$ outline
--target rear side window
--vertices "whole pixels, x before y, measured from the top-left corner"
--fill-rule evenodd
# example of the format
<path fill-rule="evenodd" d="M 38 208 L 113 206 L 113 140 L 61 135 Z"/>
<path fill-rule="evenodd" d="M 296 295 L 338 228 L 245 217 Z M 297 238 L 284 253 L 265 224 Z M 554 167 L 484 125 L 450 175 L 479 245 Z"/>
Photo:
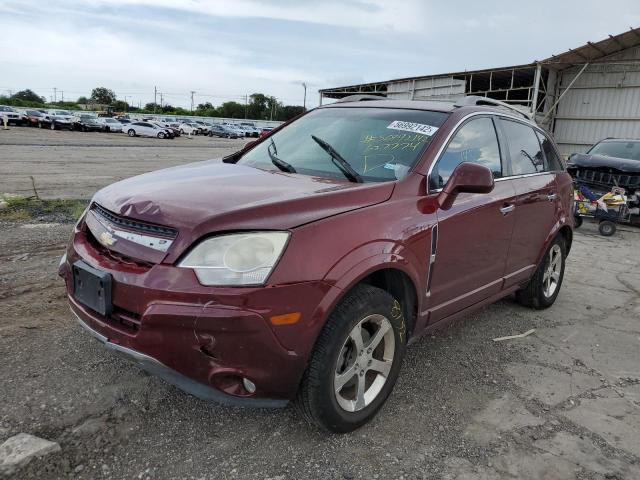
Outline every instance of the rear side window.
<path fill-rule="evenodd" d="M 539 140 L 542 146 L 545 158 L 545 171 L 562 171 L 563 169 L 562 163 L 550 139 L 545 135 L 540 132 L 536 131 Z"/>
<path fill-rule="evenodd" d="M 449 143 L 445 151 L 439 159 L 431 174 L 430 181 L 430 187 L 435 189 L 444 187 L 454 169 L 462 162 L 478 163 L 487 167 L 491 170 L 495 179 L 502 176 L 499 145 L 493 121 L 487 117 L 470 120 L 459 129 Z"/>
<path fill-rule="evenodd" d="M 544 157 L 535 131 L 530 127 L 522 123 L 501 119 L 503 129 L 507 138 L 510 154 L 511 173 L 514 175 L 519 175 L 537 173 L 544 171 Z"/>

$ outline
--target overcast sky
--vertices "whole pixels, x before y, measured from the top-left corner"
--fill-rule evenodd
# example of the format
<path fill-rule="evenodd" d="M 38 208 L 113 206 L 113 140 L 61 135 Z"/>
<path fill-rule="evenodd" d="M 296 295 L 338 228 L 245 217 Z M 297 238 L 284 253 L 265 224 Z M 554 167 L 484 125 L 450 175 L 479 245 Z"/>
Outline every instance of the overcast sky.
<path fill-rule="evenodd" d="M 189 92 L 194 89 L 196 104 L 208 101 L 216 105 L 229 100 L 244 101 L 244 95 L 259 92 L 275 96 L 286 104 L 302 104 L 303 80 L 309 85 L 307 100 L 309 106 L 318 104 L 317 89 L 402 77 L 528 63 L 640 25 L 640 4 L 639 0 L 499 1 L 339 0 L 210 0 L 0 0 L 0 94 L 27 88 L 51 99 L 54 89 L 67 100 L 89 95 L 95 85 L 113 89 L 120 98 L 136 104 L 153 101 L 154 85 L 163 93 L 165 103 L 189 107 Z"/>

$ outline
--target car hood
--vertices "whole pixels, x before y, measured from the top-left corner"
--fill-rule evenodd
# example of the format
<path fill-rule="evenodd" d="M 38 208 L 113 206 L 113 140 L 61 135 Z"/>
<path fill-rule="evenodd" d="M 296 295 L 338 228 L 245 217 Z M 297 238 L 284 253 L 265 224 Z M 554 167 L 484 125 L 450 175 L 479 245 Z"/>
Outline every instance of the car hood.
<path fill-rule="evenodd" d="M 100 190 L 94 197 L 94 201 L 117 215 L 178 229 L 179 233 L 169 257 L 176 257 L 196 239 L 211 233 L 238 230 L 269 230 L 288 229 L 352 210 L 383 202 L 392 195 L 394 182 L 360 184 L 275 171 L 266 171 L 242 165 L 221 163 L 216 159 L 157 171 L 118 182 Z"/>
<path fill-rule="evenodd" d="M 599 155 L 581 154 L 574 154 L 569 159 L 567 163 L 567 169 L 581 169 L 585 168 L 592 169 L 601 169 L 614 170 L 631 173 L 640 173 L 640 161 L 638 160 L 618 158 Z"/>

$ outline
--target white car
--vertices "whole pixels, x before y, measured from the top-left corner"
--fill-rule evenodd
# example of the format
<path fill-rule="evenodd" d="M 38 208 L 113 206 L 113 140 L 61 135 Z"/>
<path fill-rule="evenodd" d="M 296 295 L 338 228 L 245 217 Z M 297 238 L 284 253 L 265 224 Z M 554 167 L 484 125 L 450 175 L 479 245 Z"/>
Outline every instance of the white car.
<path fill-rule="evenodd" d="M 224 124 L 226 127 L 236 132 L 239 138 L 244 138 L 248 135 L 247 134 L 246 130 L 240 127 L 239 125 L 235 124 Z"/>
<path fill-rule="evenodd" d="M 134 122 L 127 125 L 127 133 L 130 137 L 141 136 L 164 138 L 168 137 L 166 130 L 157 125 L 150 122 L 146 122 Z"/>
<path fill-rule="evenodd" d="M 101 117 L 97 120 L 104 126 L 106 132 L 123 132 L 123 124 L 117 120 L 113 118 L 107 117 Z"/>
<path fill-rule="evenodd" d="M 238 125 L 241 127 L 247 132 L 247 136 L 256 137 L 258 137 L 261 131 L 261 129 L 257 128 L 254 123 L 248 122 L 243 122 Z"/>
<path fill-rule="evenodd" d="M 7 124 L 15 123 L 13 124 L 19 125 L 24 123 L 24 116 L 13 107 L 9 106 L 0 105 L 0 126 L 2 126 L 5 118 L 6 118 Z"/>
<path fill-rule="evenodd" d="M 50 110 L 44 114 L 43 123 L 49 124 L 51 130 L 61 129 L 66 128 L 70 130 L 73 128 L 74 118 L 73 114 L 68 111 L 64 110 Z"/>
<path fill-rule="evenodd" d="M 190 123 L 182 123 L 179 127 L 181 134 L 192 135 L 196 135 L 198 134 L 200 130 L 199 125 Z"/>

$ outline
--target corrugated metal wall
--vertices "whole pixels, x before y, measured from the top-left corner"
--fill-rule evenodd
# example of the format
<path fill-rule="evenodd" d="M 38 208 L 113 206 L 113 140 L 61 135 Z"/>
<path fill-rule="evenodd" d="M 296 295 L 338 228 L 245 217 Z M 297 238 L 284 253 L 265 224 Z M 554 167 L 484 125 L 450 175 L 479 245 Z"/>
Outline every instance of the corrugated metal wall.
<path fill-rule="evenodd" d="M 390 82 L 387 87 L 387 97 L 392 99 L 405 100 L 410 99 L 419 100 L 423 100 L 435 97 L 439 99 L 457 99 L 465 94 L 465 81 L 456 79 L 450 77 L 435 77 L 419 79 Z"/>
<path fill-rule="evenodd" d="M 593 144 L 606 137 L 621 137 L 640 138 L 640 47 L 634 47 L 606 59 L 606 63 L 592 64 L 586 69 L 560 101 L 554 120 L 554 135 L 563 156 L 576 152 L 584 152 Z M 562 94 L 578 73 L 582 67 L 576 66 L 558 73 L 558 95 Z"/>

